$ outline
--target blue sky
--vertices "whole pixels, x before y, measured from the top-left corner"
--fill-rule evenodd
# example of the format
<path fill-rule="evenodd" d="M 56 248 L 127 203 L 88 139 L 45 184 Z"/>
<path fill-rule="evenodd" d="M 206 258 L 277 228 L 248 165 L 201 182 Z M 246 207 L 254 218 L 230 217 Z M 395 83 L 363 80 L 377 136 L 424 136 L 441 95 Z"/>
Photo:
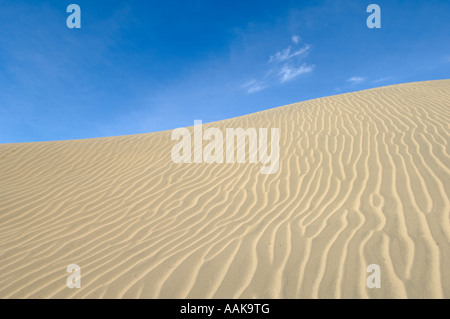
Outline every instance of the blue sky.
<path fill-rule="evenodd" d="M 201 119 L 204 123 L 238 116 L 309 99 L 399 83 L 450 78 L 450 0 L 423 0 L 407 1 L 393 0 L 265 1 L 261 0 L 229 1 L 208 0 L 176 1 L 98 1 L 94 0 L 50 1 L 0 0 L 0 143 L 46 141 L 123 135 L 158 131 L 193 125 L 194 119 Z M 381 29 L 368 29 L 366 8 L 371 2 L 381 6 Z M 66 8 L 73 2 L 81 7 L 81 29 L 68 29 Z"/>

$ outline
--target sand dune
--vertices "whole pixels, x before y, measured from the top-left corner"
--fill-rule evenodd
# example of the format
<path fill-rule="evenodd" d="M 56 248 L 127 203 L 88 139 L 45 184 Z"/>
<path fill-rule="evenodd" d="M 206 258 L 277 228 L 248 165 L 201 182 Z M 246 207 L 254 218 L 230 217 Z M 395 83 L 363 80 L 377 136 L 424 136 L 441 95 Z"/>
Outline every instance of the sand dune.
<path fill-rule="evenodd" d="M 174 164 L 171 159 L 171 131 L 129 136 L 67 141 L 0 145 L 0 298 L 331 298 L 450 298 L 450 80 L 403 84 L 311 100 L 219 122 L 204 124 L 205 128 L 213 126 L 224 130 L 228 127 L 280 128 L 280 168 L 276 174 L 260 175 L 260 164 Z M 66 288 L 66 266 L 77 263 L 81 268 L 81 289 Z M 381 288 L 368 288 L 366 267 L 377 263 L 381 270 Z"/>

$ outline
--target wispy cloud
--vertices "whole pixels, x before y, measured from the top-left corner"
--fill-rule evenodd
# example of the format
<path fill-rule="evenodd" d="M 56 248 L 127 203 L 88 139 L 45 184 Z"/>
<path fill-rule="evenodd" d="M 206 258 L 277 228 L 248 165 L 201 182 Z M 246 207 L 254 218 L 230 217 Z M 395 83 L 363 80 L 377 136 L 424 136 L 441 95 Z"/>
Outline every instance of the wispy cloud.
<path fill-rule="evenodd" d="M 309 45 L 305 45 L 304 47 L 298 50 L 291 53 L 291 48 L 290 46 L 282 51 L 280 51 L 270 57 L 269 62 L 281 62 L 289 60 L 293 58 L 294 57 L 299 56 L 306 57 L 308 54 L 310 50 L 310 46 Z"/>
<path fill-rule="evenodd" d="M 269 62 L 274 65 L 274 69 L 275 68 L 278 75 L 278 79 L 280 83 L 284 83 L 290 81 L 303 74 L 312 72 L 314 68 L 314 65 L 308 65 L 305 63 L 299 64 L 309 53 L 311 48 L 311 46 L 307 44 L 301 48 L 292 52 L 291 51 L 291 46 L 290 46 L 282 51 L 277 52 L 276 54 L 270 57 Z M 299 41 L 299 37 L 295 35 L 292 39 L 293 42 Z"/>
<path fill-rule="evenodd" d="M 367 79 L 364 77 L 358 76 L 354 76 L 352 77 L 348 79 L 347 78 L 347 82 L 349 82 L 356 85 L 357 84 L 359 84 L 365 81 Z"/>
<path fill-rule="evenodd" d="M 253 79 L 242 84 L 241 88 L 244 88 L 250 94 L 256 93 L 276 83 L 283 84 L 294 79 L 303 74 L 309 73 L 314 70 L 315 66 L 307 64 L 302 60 L 311 52 L 311 47 L 308 43 L 300 47 L 298 44 L 301 40 L 299 36 L 295 35 L 290 38 L 294 44 L 289 46 L 286 48 L 277 52 L 269 57 L 268 64 L 268 68 L 264 73 L 261 80 Z"/>
<path fill-rule="evenodd" d="M 308 73 L 313 71 L 314 67 L 313 65 L 308 65 L 304 64 L 299 67 L 295 67 L 285 64 L 281 69 L 279 73 L 280 79 L 282 83 L 292 80 L 298 76 L 302 74 Z"/>
<path fill-rule="evenodd" d="M 248 93 L 252 94 L 255 93 L 256 93 L 266 88 L 266 87 L 263 82 L 257 81 L 253 79 L 252 80 L 245 82 L 241 87 L 246 89 Z"/>

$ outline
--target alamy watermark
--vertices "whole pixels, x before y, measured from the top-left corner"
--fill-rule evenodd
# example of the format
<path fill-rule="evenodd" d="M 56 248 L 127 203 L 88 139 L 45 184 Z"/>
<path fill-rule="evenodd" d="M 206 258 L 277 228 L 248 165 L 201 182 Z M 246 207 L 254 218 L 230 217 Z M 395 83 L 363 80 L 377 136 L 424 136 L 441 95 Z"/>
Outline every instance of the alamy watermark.
<path fill-rule="evenodd" d="M 366 10 L 367 13 L 372 13 L 368 17 L 366 21 L 367 27 L 371 29 L 376 28 L 381 28 L 381 9 L 379 5 L 375 4 L 369 4 Z M 81 28 L 81 9 L 79 5 L 75 4 L 70 4 L 65 11 L 68 13 L 72 13 L 68 17 L 66 21 L 67 27 L 72 29 L 75 28 Z"/>
<path fill-rule="evenodd" d="M 67 7 L 66 11 L 67 13 L 71 13 L 68 17 L 66 21 L 66 24 L 68 28 L 81 28 L 81 9 L 79 5 L 75 4 L 71 4 Z"/>
<path fill-rule="evenodd" d="M 381 9 L 379 5 L 375 4 L 370 4 L 367 8 L 366 12 L 371 13 L 368 17 L 366 21 L 367 27 L 371 29 L 376 28 L 381 28 Z"/>
<path fill-rule="evenodd" d="M 381 273 L 380 266 L 376 264 L 372 264 L 367 266 L 366 272 L 367 272 L 372 274 L 367 277 L 366 284 L 369 289 L 370 288 L 381 288 Z"/>
<path fill-rule="evenodd" d="M 202 121 L 195 119 L 193 133 L 193 147 L 194 151 L 192 157 L 192 143 L 191 132 L 186 128 L 178 128 L 172 131 L 171 139 L 180 141 L 173 146 L 171 156 L 174 163 L 210 163 L 246 163 L 246 141 L 248 141 L 248 155 L 249 163 L 256 163 L 259 161 L 263 165 L 260 170 L 261 174 L 274 174 L 278 172 L 279 166 L 279 128 L 270 128 L 271 139 L 270 146 L 270 155 L 268 152 L 268 128 L 248 128 L 245 130 L 242 128 L 226 128 L 225 133 L 226 142 L 225 145 L 225 159 L 224 156 L 224 133 L 218 128 L 210 127 L 203 132 Z M 203 146 L 203 141 L 210 141 L 204 147 Z M 235 160 L 235 152 L 237 152 L 237 156 Z"/>
<path fill-rule="evenodd" d="M 67 272 L 70 273 L 66 281 L 66 286 L 69 288 L 81 288 L 81 268 L 76 264 L 72 264 L 68 266 L 67 267 Z"/>
<path fill-rule="evenodd" d="M 371 264 L 366 267 L 366 272 L 371 273 L 366 280 L 366 286 L 371 289 L 374 288 L 381 288 L 381 270 L 379 264 Z M 81 268 L 76 264 L 72 264 L 66 267 L 69 274 L 66 281 L 66 286 L 71 289 L 74 288 L 81 288 Z"/>

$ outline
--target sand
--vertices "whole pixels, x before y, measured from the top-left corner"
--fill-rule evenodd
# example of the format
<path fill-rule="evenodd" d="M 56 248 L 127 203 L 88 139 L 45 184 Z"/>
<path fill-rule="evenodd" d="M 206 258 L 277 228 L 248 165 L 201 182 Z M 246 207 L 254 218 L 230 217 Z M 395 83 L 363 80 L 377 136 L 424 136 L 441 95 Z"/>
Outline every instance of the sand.
<path fill-rule="evenodd" d="M 0 144 L 0 298 L 450 298 L 450 79 L 396 85 L 312 100 L 204 125 L 224 129 L 230 127 L 280 128 L 280 167 L 276 174 L 260 175 L 260 164 L 183 164 L 174 164 L 171 159 L 171 131 L 128 136 L 38 143 Z M 74 263 L 81 267 L 81 288 L 68 289 L 66 267 Z M 366 284 L 369 264 L 380 265 L 381 288 L 368 288 Z"/>

